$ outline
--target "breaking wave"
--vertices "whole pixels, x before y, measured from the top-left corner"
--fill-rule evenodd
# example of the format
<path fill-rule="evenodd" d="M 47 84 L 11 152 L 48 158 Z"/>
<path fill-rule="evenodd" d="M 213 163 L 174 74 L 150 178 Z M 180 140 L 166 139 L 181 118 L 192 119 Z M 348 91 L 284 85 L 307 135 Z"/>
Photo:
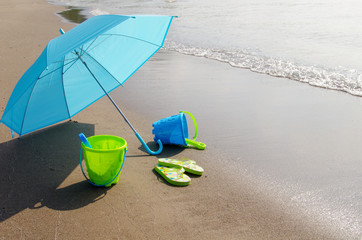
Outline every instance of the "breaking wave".
<path fill-rule="evenodd" d="M 178 52 L 183 54 L 212 59 L 230 64 L 233 67 L 248 69 L 254 72 L 271 75 L 271 76 L 287 78 L 309 84 L 314 86 L 346 92 L 356 96 L 362 96 L 362 72 L 355 69 L 349 69 L 340 67 L 333 69 L 329 69 L 324 67 L 314 66 L 309 66 L 280 59 L 262 56 L 245 51 L 230 51 L 215 49 L 195 47 L 172 41 L 165 41 L 165 49 Z"/>

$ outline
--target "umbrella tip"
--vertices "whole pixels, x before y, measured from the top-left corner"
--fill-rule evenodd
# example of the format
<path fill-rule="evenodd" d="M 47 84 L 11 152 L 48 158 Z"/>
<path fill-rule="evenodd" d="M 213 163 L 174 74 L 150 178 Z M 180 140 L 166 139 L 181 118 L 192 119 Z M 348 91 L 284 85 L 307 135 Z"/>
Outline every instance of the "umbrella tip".
<path fill-rule="evenodd" d="M 64 30 L 61 28 L 59 30 L 62 35 L 65 34 Z"/>

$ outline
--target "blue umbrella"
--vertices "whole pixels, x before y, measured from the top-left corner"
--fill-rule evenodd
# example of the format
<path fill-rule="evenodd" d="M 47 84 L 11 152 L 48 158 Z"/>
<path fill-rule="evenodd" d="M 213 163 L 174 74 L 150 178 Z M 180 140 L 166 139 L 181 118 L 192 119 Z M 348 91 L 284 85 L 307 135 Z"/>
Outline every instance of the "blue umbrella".
<path fill-rule="evenodd" d="M 112 99 L 108 93 L 121 85 L 156 52 L 162 47 L 173 17 L 167 16 L 139 16 L 103 15 L 91 18 L 64 34 L 50 41 L 42 53 L 32 66 L 24 73 L 13 91 L 0 121 L 20 136 L 62 121 L 69 119 L 105 95 L 107 95 L 111 101 L 132 129 L 149 154 L 159 154 L 162 150 L 162 143 L 158 140 L 159 148 L 157 152 L 151 151 L 147 145 Z"/>

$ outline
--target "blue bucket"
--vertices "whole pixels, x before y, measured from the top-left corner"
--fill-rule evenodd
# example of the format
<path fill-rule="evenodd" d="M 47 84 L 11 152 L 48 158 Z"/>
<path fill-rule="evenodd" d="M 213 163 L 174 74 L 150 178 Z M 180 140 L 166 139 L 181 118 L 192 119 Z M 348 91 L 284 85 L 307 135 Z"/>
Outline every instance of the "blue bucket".
<path fill-rule="evenodd" d="M 185 146 L 192 145 L 200 149 L 205 149 L 206 145 L 202 143 L 195 141 L 197 136 L 197 124 L 195 119 L 191 113 L 183 111 L 180 111 L 179 115 L 174 115 L 170 117 L 164 118 L 152 124 L 153 128 L 152 132 L 155 136 L 154 139 L 155 141 L 160 140 L 164 144 L 172 144 Z M 193 140 L 189 139 L 187 120 L 186 119 L 185 113 L 189 115 L 192 119 L 194 123 L 195 127 L 195 135 Z"/>

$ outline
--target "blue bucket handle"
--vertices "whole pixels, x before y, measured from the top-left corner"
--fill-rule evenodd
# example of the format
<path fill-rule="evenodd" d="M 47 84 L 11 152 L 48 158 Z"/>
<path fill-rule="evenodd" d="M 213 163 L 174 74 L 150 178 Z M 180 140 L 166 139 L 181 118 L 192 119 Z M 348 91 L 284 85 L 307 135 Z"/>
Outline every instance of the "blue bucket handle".
<path fill-rule="evenodd" d="M 124 158 L 121 166 L 120 169 L 117 174 L 113 179 L 102 185 L 99 185 L 92 182 L 90 180 L 86 175 L 83 169 L 82 164 L 82 155 L 83 151 L 82 150 L 82 146 L 80 149 L 80 166 L 83 174 L 87 181 L 92 185 L 98 187 L 103 187 L 113 182 L 119 175 L 122 169 L 124 164 L 127 151 L 127 146 L 125 149 Z"/>

